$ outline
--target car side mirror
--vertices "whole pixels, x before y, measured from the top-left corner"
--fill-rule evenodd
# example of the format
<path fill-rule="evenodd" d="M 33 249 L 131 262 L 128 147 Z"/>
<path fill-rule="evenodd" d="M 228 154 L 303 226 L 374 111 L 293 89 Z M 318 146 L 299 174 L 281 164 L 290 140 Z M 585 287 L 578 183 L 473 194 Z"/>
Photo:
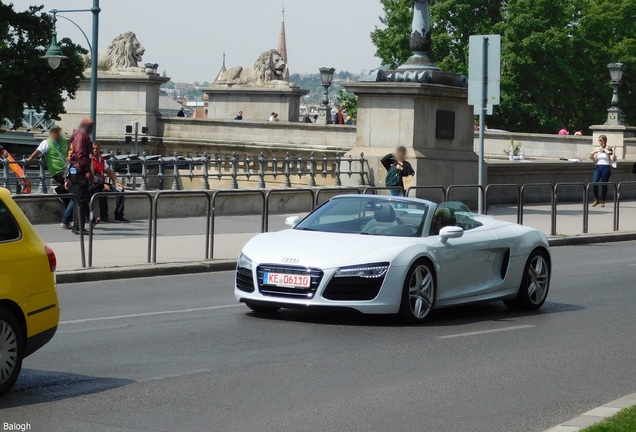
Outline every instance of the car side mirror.
<path fill-rule="evenodd" d="M 444 243 L 451 239 L 460 238 L 464 235 L 464 231 L 461 227 L 453 226 L 448 226 L 441 229 L 439 234 L 441 238 Z"/>
<path fill-rule="evenodd" d="M 300 223 L 301 219 L 300 217 L 296 216 L 292 216 L 287 218 L 286 217 L 285 223 L 288 227 L 293 228 Z"/>

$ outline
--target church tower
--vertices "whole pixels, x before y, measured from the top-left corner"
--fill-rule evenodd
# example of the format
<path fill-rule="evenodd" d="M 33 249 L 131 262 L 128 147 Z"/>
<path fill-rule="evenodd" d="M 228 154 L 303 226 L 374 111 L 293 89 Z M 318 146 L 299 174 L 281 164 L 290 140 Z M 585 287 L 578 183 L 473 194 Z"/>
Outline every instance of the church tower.
<path fill-rule="evenodd" d="M 227 70 L 226 65 L 226 54 L 224 49 L 223 56 L 223 60 L 222 67 L 216 77 L 213 83 L 216 83 Z"/>
<path fill-rule="evenodd" d="M 287 65 L 285 71 L 284 75 L 284 79 L 288 79 L 290 75 L 289 70 L 288 58 L 287 51 L 286 37 L 285 18 L 285 10 L 283 5 L 282 14 L 282 20 L 279 41 L 278 51 L 281 55 L 286 65 Z"/>

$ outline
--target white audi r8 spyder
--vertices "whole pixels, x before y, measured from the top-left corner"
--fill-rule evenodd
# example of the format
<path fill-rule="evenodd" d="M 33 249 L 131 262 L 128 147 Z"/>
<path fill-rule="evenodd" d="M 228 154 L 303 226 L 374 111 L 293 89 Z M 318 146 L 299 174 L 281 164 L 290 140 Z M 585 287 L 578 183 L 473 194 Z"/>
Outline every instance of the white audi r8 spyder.
<path fill-rule="evenodd" d="M 548 241 L 545 235 L 535 229 L 472 213 L 466 205 L 456 202 L 437 204 L 422 199 L 369 195 L 341 195 L 333 198 L 302 219 L 293 216 L 285 221 L 292 229 L 257 235 L 244 246 L 237 263 L 235 297 L 257 313 L 273 313 L 282 308 L 331 307 L 347 308 L 370 314 L 399 314 L 406 322 L 423 321 L 433 309 L 475 302 L 502 300 L 510 307 L 533 310 L 542 307 L 548 294 L 551 272 L 551 260 Z"/>

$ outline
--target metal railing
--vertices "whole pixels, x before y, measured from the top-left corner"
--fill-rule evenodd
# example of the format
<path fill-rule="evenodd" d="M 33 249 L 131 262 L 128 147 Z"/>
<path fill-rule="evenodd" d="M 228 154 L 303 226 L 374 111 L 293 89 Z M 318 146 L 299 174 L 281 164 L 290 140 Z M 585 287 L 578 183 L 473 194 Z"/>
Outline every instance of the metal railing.
<path fill-rule="evenodd" d="M 149 204 L 148 217 L 148 233 L 147 262 L 157 263 L 158 225 L 159 216 L 158 203 L 170 198 L 201 197 L 207 206 L 205 213 L 205 249 L 202 255 L 204 259 L 214 259 L 216 204 L 220 197 L 251 197 L 261 204 L 260 217 L 260 232 L 269 231 L 269 219 L 271 212 L 271 198 L 280 195 L 307 195 L 307 209 L 311 211 L 323 203 L 318 199 L 326 194 L 338 195 L 346 193 L 363 194 L 376 194 L 401 188 L 390 187 L 340 188 L 271 189 L 267 191 L 260 189 L 197 191 L 162 191 L 154 193 L 146 192 L 102 192 L 94 194 L 90 201 L 91 212 L 95 205 L 95 200 L 104 197 L 146 198 Z M 509 195 L 516 198 L 517 222 L 523 225 L 528 192 L 532 190 L 545 190 L 545 198 L 550 202 L 550 234 L 556 236 L 558 212 L 559 193 L 567 188 L 581 189 L 583 194 L 583 232 L 587 234 L 589 221 L 589 189 L 594 186 L 606 186 L 614 188 L 613 230 L 618 231 L 620 227 L 620 215 L 621 201 L 626 190 L 636 191 L 636 181 L 625 181 L 620 183 L 559 183 L 555 185 L 548 183 L 531 183 L 520 186 L 513 184 L 492 184 L 483 189 L 477 185 L 453 185 L 446 188 L 439 186 L 418 186 L 409 188 L 404 195 L 409 196 L 418 191 L 434 191 L 442 198 L 439 202 L 446 201 L 457 190 L 477 190 L 481 193 L 487 208 L 495 189 L 513 189 L 514 193 Z M 13 195 L 16 200 L 30 199 L 41 200 L 73 199 L 76 204 L 76 211 L 81 211 L 78 198 L 75 194 L 55 195 L 34 195 Z M 89 239 L 88 250 L 88 268 L 93 266 L 94 231 L 91 225 L 88 234 Z M 79 236 L 82 267 L 86 267 L 84 236 L 82 231 Z"/>
<path fill-rule="evenodd" d="M 336 188 L 342 186 L 343 178 L 352 179 L 359 187 L 369 184 L 368 164 L 362 152 L 359 157 L 336 155 L 319 157 L 313 151 L 308 158 L 292 157 L 289 152 L 283 157 L 266 157 L 263 152 L 258 156 L 232 154 L 227 156 L 218 155 L 211 157 L 206 153 L 199 157 L 174 155 L 168 157 L 146 154 L 117 156 L 112 153 L 104 156 L 123 183 L 133 190 L 182 190 L 184 181 L 201 181 L 201 190 L 210 190 L 214 181 L 220 185 L 229 184 L 230 189 L 238 189 L 242 182 L 257 182 L 257 188 L 266 188 L 270 181 L 284 187 L 301 186 L 316 187 L 318 178 L 330 179 Z M 23 155 L 15 164 L 22 168 L 32 183 L 33 190 L 39 193 L 46 193 L 51 182 L 51 176 L 46 173 L 44 157 L 29 163 Z M 12 162 L 0 158 L 1 173 L 0 184 L 16 193 L 20 193 L 19 180 L 9 169 Z M 171 181 L 170 188 L 165 187 Z"/>
<path fill-rule="evenodd" d="M 99 200 L 100 198 L 117 197 L 121 196 L 129 198 L 140 197 L 147 198 L 149 202 L 147 246 L 147 263 L 151 263 L 151 251 L 153 227 L 153 214 L 157 214 L 153 205 L 153 198 L 151 194 L 146 192 L 118 192 L 112 191 L 110 192 L 98 192 L 93 194 L 89 202 L 89 214 L 93 214 L 95 200 Z M 93 267 L 93 251 L 94 229 L 94 224 L 89 222 L 88 258 L 88 266 L 89 268 Z M 154 218 L 155 230 L 156 233 L 156 218 Z M 83 243 L 83 237 L 80 241 Z"/>

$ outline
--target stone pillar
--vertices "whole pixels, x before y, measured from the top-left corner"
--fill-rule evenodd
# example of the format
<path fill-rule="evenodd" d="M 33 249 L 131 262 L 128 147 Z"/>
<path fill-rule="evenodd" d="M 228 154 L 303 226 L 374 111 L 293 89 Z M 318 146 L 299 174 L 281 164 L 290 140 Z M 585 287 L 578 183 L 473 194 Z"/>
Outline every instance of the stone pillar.
<path fill-rule="evenodd" d="M 332 118 L 331 108 L 322 106 L 318 108 L 319 117 L 317 122 L 318 124 L 325 125 L 332 124 L 333 121 Z"/>
<path fill-rule="evenodd" d="M 596 125 L 589 127 L 593 132 L 593 146 L 598 147 L 598 137 L 601 135 L 606 135 L 608 139 L 608 146 L 612 147 L 617 146 L 617 156 L 619 160 L 623 160 L 627 159 L 632 160 L 636 160 L 636 146 L 627 139 L 636 137 L 636 127 L 624 125 L 612 125 L 607 124 L 603 125 Z"/>
<path fill-rule="evenodd" d="M 357 94 L 359 103 L 356 145 L 351 154 L 363 152 L 368 159 L 371 181 L 378 186 L 384 186 L 386 171 L 379 160 L 388 153 L 394 153 L 396 146 L 406 146 L 408 157 L 416 172 L 415 184 L 419 186 L 432 185 L 477 184 L 478 158 L 473 149 L 474 122 L 473 112 L 467 101 L 467 92 L 465 88 L 417 83 L 393 82 L 361 82 L 345 84 L 346 90 Z"/>
<path fill-rule="evenodd" d="M 98 75 L 97 91 L 97 114 L 96 125 L 97 139 L 124 139 L 126 125 L 130 125 L 134 121 L 138 121 L 141 126 L 148 126 L 150 136 L 160 136 L 158 120 L 161 115 L 159 111 L 159 103 L 160 85 L 171 79 L 154 74 L 150 75 L 142 73 L 103 73 Z M 61 115 L 61 119 L 58 123 L 66 133 L 70 133 L 79 126 L 81 119 L 90 115 L 90 80 L 82 79 L 75 99 L 70 99 L 65 102 L 66 113 Z"/>

